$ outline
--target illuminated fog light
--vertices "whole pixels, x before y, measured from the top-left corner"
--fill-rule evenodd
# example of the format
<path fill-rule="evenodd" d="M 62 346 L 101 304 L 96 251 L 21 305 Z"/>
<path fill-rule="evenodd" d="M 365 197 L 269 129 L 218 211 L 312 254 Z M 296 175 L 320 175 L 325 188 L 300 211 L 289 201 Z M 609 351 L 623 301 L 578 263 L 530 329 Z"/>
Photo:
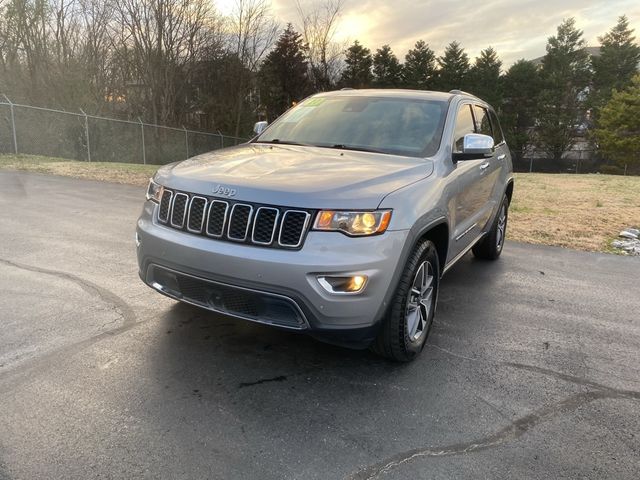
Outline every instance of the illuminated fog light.
<path fill-rule="evenodd" d="M 361 292 L 364 288 L 367 282 L 367 276 L 363 275 L 356 275 L 352 276 L 319 276 L 318 281 L 320 284 L 327 292 L 335 294 L 356 294 Z"/>

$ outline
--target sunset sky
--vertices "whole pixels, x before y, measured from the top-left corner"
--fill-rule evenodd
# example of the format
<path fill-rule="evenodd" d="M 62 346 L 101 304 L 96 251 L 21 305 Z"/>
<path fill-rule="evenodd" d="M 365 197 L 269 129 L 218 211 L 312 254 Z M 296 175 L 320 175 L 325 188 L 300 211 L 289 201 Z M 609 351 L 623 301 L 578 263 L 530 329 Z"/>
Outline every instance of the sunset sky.
<path fill-rule="evenodd" d="M 473 60 L 480 50 L 490 45 L 496 49 L 507 67 L 520 58 L 532 59 L 544 55 L 547 36 L 555 35 L 556 27 L 564 18 L 574 16 L 590 47 L 598 45 L 597 37 L 609 30 L 615 23 L 619 15 L 626 14 L 640 37 L 640 0 L 615 0 L 605 1 L 583 0 L 489 0 L 485 1 L 471 0 L 452 1 L 438 0 L 397 0 L 391 1 L 369 0 L 345 0 L 339 31 L 340 41 L 349 42 L 357 39 L 373 51 L 387 42 L 402 60 L 407 50 L 419 39 L 424 39 L 439 56 L 446 45 L 453 40 L 458 40 Z M 295 7 L 295 0 L 272 0 L 273 9 L 278 19 L 283 25 L 287 22 L 298 23 L 298 17 Z M 304 0 L 302 5 L 312 5 L 314 0 Z"/>

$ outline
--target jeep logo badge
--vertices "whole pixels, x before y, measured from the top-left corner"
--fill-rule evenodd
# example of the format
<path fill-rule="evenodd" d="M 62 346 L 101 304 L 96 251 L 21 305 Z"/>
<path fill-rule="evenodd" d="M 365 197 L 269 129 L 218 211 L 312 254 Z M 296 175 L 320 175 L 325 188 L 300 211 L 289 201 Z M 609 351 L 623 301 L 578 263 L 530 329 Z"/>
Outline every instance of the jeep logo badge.
<path fill-rule="evenodd" d="M 229 188 L 222 185 L 217 185 L 213 190 L 213 194 L 217 194 L 226 196 L 231 197 L 235 196 L 237 191 L 234 189 Z"/>

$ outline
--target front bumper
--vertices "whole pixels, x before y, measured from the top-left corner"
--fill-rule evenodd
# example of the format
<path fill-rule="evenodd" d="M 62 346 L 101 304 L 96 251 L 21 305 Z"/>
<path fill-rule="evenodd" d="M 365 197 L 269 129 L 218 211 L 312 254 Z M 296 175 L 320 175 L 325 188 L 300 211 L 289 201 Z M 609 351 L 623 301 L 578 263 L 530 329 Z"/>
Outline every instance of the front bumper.
<path fill-rule="evenodd" d="M 375 328 L 384 314 L 393 284 L 394 275 L 401 258 L 408 231 L 388 231 L 380 236 L 353 238 L 334 232 L 309 232 L 302 249 L 294 251 L 231 243 L 191 234 L 158 224 L 155 220 L 155 203 L 146 202 L 137 226 L 139 274 L 144 282 L 166 295 L 216 311 L 286 328 L 305 331 L 321 338 L 342 343 L 370 341 L 375 335 Z M 270 312 L 261 318 L 259 314 L 239 315 L 221 308 L 222 303 L 211 301 L 194 302 L 184 296 L 176 286 L 166 285 L 157 279 L 159 271 L 172 271 L 192 277 L 200 281 L 211 281 L 214 288 L 236 288 L 238 292 L 247 291 L 263 294 L 265 298 L 279 298 L 285 302 L 290 300 L 300 312 L 300 320 L 296 325 L 288 319 L 281 321 Z M 354 295 L 337 295 L 326 292 L 317 281 L 317 275 L 368 275 L 367 285 L 361 293 Z"/>

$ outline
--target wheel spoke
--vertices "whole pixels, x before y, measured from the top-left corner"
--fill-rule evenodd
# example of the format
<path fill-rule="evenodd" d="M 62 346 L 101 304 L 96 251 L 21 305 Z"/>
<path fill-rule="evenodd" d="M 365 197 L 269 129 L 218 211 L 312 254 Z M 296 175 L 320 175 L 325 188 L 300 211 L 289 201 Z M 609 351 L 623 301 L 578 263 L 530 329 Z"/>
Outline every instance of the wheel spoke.
<path fill-rule="evenodd" d="M 420 317 L 420 309 L 417 308 L 411 312 L 407 317 L 407 329 L 409 337 L 412 338 L 415 336 L 417 330 Z"/>
<path fill-rule="evenodd" d="M 413 288 L 417 289 L 420 293 L 423 282 L 424 270 L 424 263 L 423 263 L 418 270 L 416 274 L 416 276 L 413 283 Z"/>
<path fill-rule="evenodd" d="M 421 293 L 420 291 L 421 296 L 424 296 L 427 291 L 431 288 L 432 288 L 433 281 L 433 277 L 430 275 L 428 275 L 424 285 L 422 287 Z"/>
<path fill-rule="evenodd" d="M 431 308 L 431 304 L 433 292 L 433 290 L 429 290 L 423 298 L 420 303 L 425 306 L 429 309 Z"/>

